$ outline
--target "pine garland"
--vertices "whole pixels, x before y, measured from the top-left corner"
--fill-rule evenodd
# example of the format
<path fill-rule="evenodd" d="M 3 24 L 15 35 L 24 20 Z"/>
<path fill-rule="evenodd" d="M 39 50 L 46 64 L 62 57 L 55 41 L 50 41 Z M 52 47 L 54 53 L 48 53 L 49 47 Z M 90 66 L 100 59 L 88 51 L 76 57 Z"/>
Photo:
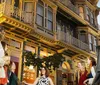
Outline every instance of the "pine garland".
<path fill-rule="evenodd" d="M 46 57 L 44 58 L 40 58 L 36 56 L 38 55 L 31 53 L 33 52 L 28 51 L 24 52 L 24 55 L 26 60 L 25 65 L 28 66 L 33 65 L 34 67 L 38 66 L 36 67 L 40 69 L 42 66 L 43 68 L 45 64 L 45 68 L 46 67 L 50 70 L 51 70 L 53 66 L 54 71 L 56 68 L 60 68 L 59 67 L 65 60 L 65 59 L 62 55 L 61 53 L 57 53 L 51 56 Z"/>

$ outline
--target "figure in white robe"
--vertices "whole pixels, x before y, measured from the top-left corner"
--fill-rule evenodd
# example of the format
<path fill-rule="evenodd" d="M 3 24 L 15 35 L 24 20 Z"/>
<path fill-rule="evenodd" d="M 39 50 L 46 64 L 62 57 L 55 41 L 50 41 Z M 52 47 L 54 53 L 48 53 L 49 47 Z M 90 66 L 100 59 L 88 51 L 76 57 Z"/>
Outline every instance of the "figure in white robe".
<path fill-rule="evenodd" d="M 5 62 L 3 58 L 5 54 L 4 55 L 4 50 L 2 45 L 0 41 L 0 84 L 6 84 L 7 82 L 7 80 L 4 68 L 3 65 L 4 67 Z"/>

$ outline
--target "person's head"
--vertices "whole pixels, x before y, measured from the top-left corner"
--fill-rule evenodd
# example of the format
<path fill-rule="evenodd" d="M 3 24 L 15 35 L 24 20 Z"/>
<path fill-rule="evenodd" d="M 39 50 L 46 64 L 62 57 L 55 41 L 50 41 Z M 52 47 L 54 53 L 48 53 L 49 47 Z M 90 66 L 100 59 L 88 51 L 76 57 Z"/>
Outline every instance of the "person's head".
<path fill-rule="evenodd" d="M 49 75 L 47 68 L 43 67 L 42 69 L 41 67 L 41 76 L 45 75 L 47 78 Z"/>
<path fill-rule="evenodd" d="M 96 61 L 93 57 L 89 57 L 87 62 L 89 62 L 87 63 L 91 66 L 96 66 Z"/>
<path fill-rule="evenodd" d="M 78 69 L 79 68 L 83 67 L 82 66 L 82 65 L 79 61 L 77 64 Z"/>
<path fill-rule="evenodd" d="M 13 72 L 15 72 L 16 66 L 14 62 L 13 61 L 10 65 L 10 70 Z"/>

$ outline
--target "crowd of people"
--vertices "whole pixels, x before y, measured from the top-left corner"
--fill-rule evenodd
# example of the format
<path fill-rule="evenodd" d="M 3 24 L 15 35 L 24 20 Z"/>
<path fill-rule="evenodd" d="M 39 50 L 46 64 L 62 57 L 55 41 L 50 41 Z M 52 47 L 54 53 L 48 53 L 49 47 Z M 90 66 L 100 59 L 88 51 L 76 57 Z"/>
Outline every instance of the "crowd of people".
<path fill-rule="evenodd" d="M 5 52 L 5 48 L 2 47 L 1 42 L 0 45 L 0 50 L 1 48 L 0 52 L 1 56 L 0 54 L 0 85 L 18 85 L 18 79 L 15 73 L 16 66 L 14 62 L 10 63 L 9 61 L 9 64 L 6 64 L 6 60 L 5 62 L 3 58 L 4 57 L 6 53 Z M 93 82 L 96 75 L 96 71 L 95 70 L 96 66 L 96 62 L 94 58 L 92 57 L 91 57 L 87 59 L 87 64 L 88 62 L 89 67 L 90 68 L 86 69 L 85 65 L 83 65 L 80 61 L 78 64 L 78 69 L 76 77 L 78 78 L 76 78 L 77 80 L 77 84 L 80 85 L 93 85 Z M 43 67 L 45 68 L 41 68 L 41 73 L 40 77 L 38 77 L 32 85 L 54 85 L 50 77 L 49 77 L 47 68 Z"/>
<path fill-rule="evenodd" d="M 14 62 L 10 62 L 10 60 L 8 60 L 4 57 L 8 56 L 6 52 L 6 44 L 4 42 L 0 42 L 0 85 L 19 85 L 17 83 L 18 79 L 16 75 L 15 76 L 15 72 L 16 66 Z"/>
<path fill-rule="evenodd" d="M 10 63 L 12 62 L 8 62 L 4 60 L 4 56 L 5 56 L 7 55 L 6 50 L 6 45 L 0 41 L 0 85 L 18 85 L 18 79 L 15 73 L 16 66 L 14 62 Z M 84 64 L 83 66 L 83 63 L 79 62 L 78 65 L 78 69 L 76 77 L 77 85 L 94 85 L 94 80 L 97 80 L 95 79 L 99 77 L 95 75 L 97 75 L 96 72 L 96 62 L 94 58 L 93 57 L 89 57 L 87 60 L 87 62 L 89 66 L 89 67 L 87 70 Z M 32 85 L 54 85 L 50 77 L 49 77 L 47 68 L 43 67 L 45 68 L 41 68 L 41 73 L 40 77 L 38 77 Z M 98 59 L 99 61 L 99 58 Z"/>

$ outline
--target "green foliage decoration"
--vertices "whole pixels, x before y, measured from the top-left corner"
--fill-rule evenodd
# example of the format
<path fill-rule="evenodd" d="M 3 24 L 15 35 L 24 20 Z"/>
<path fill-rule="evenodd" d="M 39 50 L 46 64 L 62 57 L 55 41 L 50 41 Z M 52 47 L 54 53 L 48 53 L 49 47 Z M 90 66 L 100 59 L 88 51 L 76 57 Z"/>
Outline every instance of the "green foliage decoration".
<path fill-rule="evenodd" d="M 25 65 L 27 66 L 34 65 L 32 66 L 36 67 L 36 65 L 39 70 L 42 66 L 43 68 L 45 64 L 45 68 L 46 67 L 50 70 L 53 68 L 54 71 L 55 69 L 60 67 L 58 66 L 63 64 L 62 63 L 66 60 L 65 59 L 62 55 L 62 53 L 57 53 L 51 56 L 46 57 L 44 58 L 40 58 L 35 54 L 33 54 L 33 53 L 29 51 L 25 51 L 24 53 L 25 59 L 26 60 Z M 44 63 L 44 64 L 43 65 L 43 63 Z"/>

